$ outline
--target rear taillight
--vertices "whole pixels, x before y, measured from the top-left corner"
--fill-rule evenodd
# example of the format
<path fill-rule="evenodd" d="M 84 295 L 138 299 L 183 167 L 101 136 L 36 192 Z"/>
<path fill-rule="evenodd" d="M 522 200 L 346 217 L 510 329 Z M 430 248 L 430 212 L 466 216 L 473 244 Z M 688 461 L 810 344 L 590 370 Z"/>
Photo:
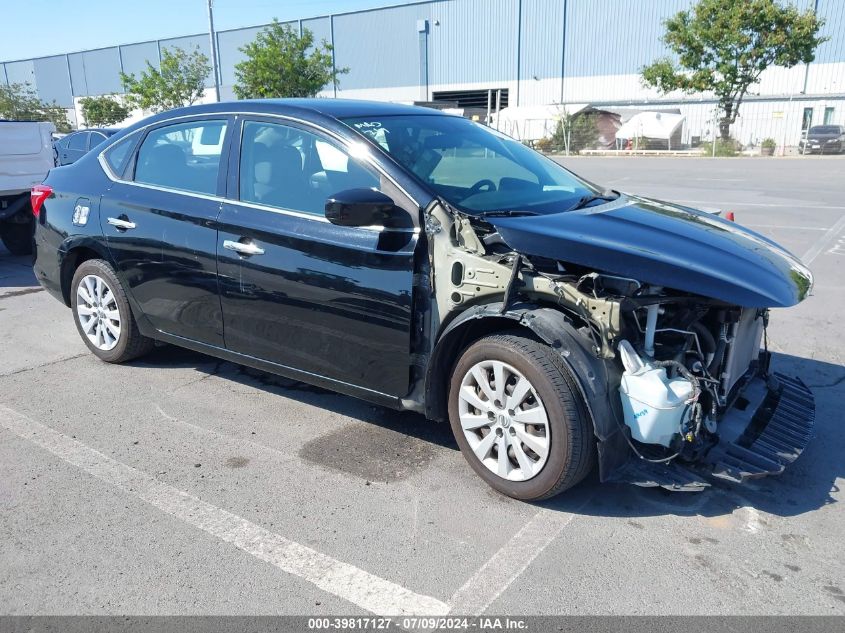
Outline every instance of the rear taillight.
<path fill-rule="evenodd" d="M 734 222 L 735 220 L 735 215 L 733 211 L 727 211 L 725 215 L 725 219 L 729 221 Z"/>
<path fill-rule="evenodd" d="M 41 184 L 43 185 L 34 185 L 31 190 L 31 204 L 32 212 L 35 217 L 39 216 L 43 202 L 54 192 L 51 186 Z"/>

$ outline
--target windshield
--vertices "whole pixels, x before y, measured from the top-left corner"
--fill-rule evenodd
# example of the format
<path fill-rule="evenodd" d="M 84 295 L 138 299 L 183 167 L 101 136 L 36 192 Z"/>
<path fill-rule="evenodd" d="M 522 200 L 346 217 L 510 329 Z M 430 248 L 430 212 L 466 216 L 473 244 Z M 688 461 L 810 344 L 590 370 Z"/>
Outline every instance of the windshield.
<path fill-rule="evenodd" d="M 809 129 L 809 134 L 835 134 L 839 133 L 839 126 L 814 126 Z"/>
<path fill-rule="evenodd" d="M 559 165 L 518 142 L 489 128 L 460 117 L 448 115 L 402 115 L 343 119 L 345 123 L 380 147 L 452 205 L 468 212 L 480 214 L 521 211 L 532 213 L 552 213 L 570 209 L 584 200 L 599 193 L 592 185 L 578 178 Z"/>

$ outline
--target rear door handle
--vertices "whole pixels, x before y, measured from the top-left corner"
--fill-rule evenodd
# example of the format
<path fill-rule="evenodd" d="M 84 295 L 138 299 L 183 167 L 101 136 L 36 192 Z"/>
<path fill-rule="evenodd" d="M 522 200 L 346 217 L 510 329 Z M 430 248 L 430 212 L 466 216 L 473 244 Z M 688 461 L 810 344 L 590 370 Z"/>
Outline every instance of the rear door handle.
<path fill-rule="evenodd" d="M 136 224 L 128 220 L 117 218 L 108 217 L 107 223 L 119 229 L 124 230 L 132 229 L 136 228 Z"/>
<path fill-rule="evenodd" d="M 231 250 L 243 255 L 249 256 L 254 255 L 262 255 L 266 251 L 250 241 L 246 243 L 232 240 L 224 240 L 223 245 L 225 249 Z"/>

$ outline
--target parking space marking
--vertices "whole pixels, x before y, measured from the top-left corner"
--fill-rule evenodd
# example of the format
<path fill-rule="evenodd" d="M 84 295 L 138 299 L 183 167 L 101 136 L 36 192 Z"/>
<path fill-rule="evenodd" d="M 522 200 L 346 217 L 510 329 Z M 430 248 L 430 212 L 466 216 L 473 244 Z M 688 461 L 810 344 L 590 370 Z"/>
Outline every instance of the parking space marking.
<path fill-rule="evenodd" d="M 742 225 L 747 227 L 792 230 L 821 231 L 826 231 L 830 229 L 830 227 L 813 227 L 789 225 L 766 224 L 748 223 L 742 223 Z"/>
<path fill-rule="evenodd" d="M 0 404 L 0 425 L 22 438 L 48 451 L 68 463 L 109 484 L 113 485 L 188 524 L 233 545 L 255 557 L 372 613 L 382 615 L 445 615 L 448 611 L 448 605 L 433 597 L 415 593 L 397 584 L 338 560 L 265 529 L 243 518 L 160 481 L 144 472 L 117 461 L 82 443 Z"/>
<path fill-rule="evenodd" d="M 541 509 L 460 588 L 456 592 L 449 601 L 450 612 L 459 615 L 477 616 L 482 614 L 528 567 L 537 557 L 578 514 Z M 591 500 L 587 498 L 579 507 L 576 512 L 585 506 Z"/>
<path fill-rule="evenodd" d="M 839 236 L 845 228 L 845 214 L 823 235 L 816 242 L 802 257 L 802 262 L 806 265 L 811 264 L 814 260 L 824 249 L 828 243 Z"/>
<path fill-rule="evenodd" d="M 715 205 L 721 207 L 744 207 L 783 208 L 818 209 L 837 210 L 845 210 L 845 206 L 837 205 L 810 205 L 802 203 L 758 203 L 733 201 L 735 202 L 711 200 L 679 200 L 677 199 L 673 202 L 684 204 L 698 204 Z"/>

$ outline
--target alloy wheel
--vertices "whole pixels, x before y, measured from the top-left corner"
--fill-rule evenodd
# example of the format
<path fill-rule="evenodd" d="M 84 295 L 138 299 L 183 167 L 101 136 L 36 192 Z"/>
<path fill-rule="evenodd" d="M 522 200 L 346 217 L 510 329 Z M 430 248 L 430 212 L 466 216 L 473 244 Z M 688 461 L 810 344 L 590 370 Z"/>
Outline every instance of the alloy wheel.
<path fill-rule="evenodd" d="M 83 332 L 90 342 L 98 349 L 104 351 L 112 350 L 117 344 L 121 333 L 121 322 L 120 315 L 114 294 L 106 281 L 97 275 L 87 275 L 81 279 L 76 289 L 77 299 L 76 312 Z"/>
<path fill-rule="evenodd" d="M 512 481 L 525 481 L 537 475 L 546 463 L 550 445 L 550 427 L 546 410 L 537 392 L 529 380 L 513 367 L 503 362 L 491 360 L 480 362 L 472 366 L 463 378 L 459 393 L 459 416 L 463 432 L 471 449 L 482 464 L 499 477 Z"/>

